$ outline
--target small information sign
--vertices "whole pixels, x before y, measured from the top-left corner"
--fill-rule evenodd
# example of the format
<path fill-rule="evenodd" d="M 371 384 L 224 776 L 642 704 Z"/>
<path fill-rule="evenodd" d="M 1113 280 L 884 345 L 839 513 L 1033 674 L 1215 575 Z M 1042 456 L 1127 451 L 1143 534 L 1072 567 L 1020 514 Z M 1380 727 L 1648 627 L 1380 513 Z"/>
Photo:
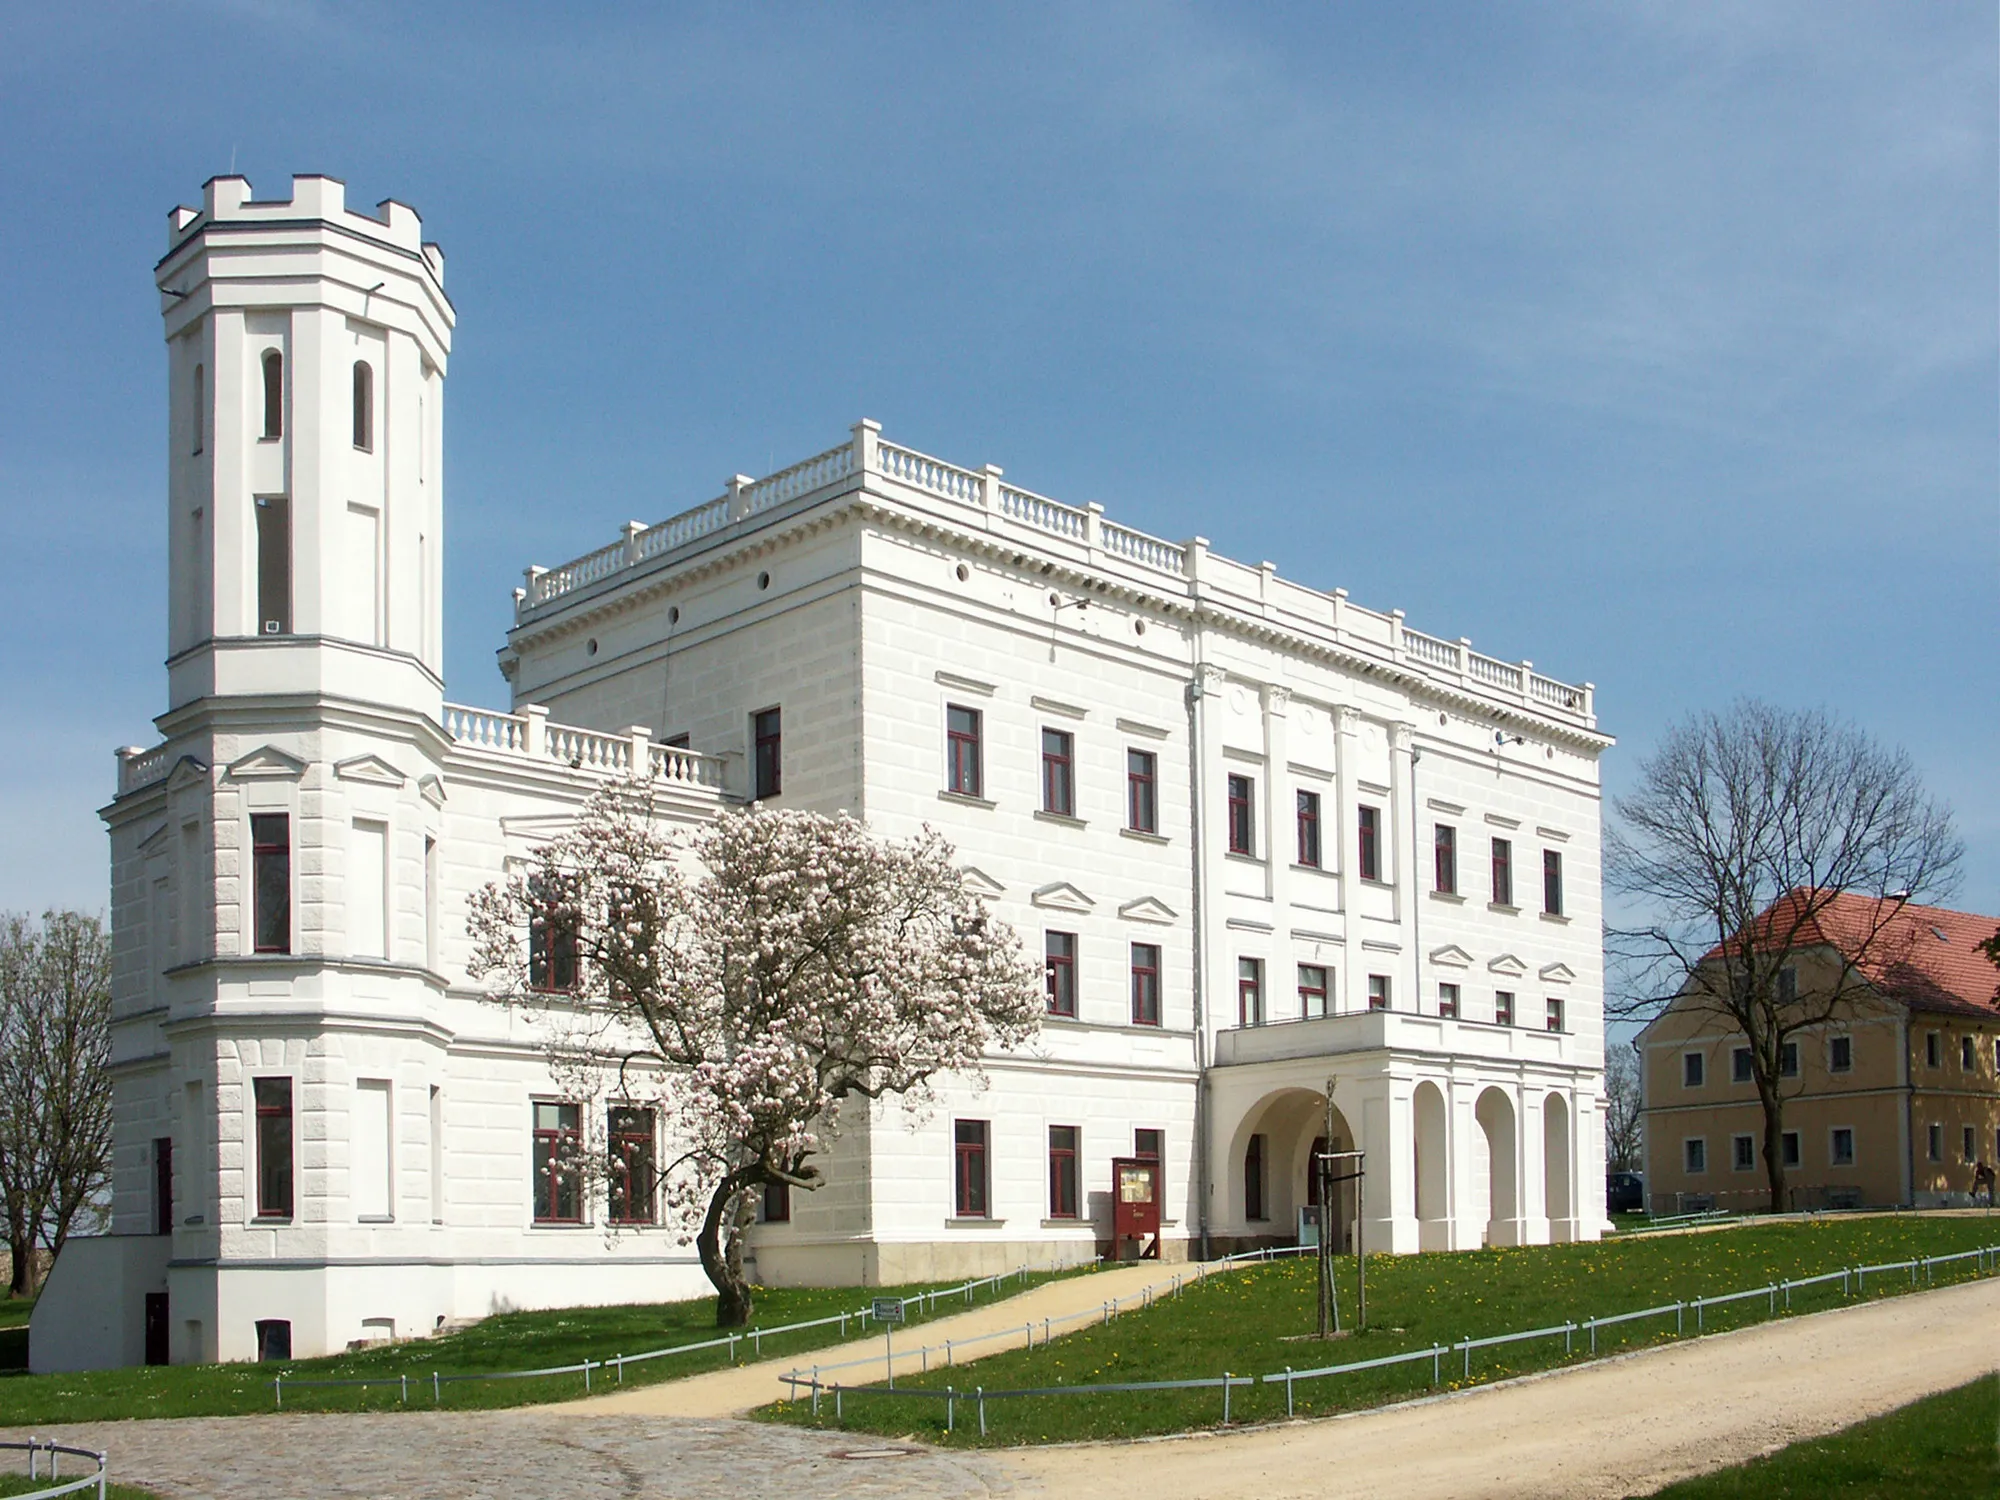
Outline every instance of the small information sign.
<path fill-rule="evenodd" d="M 900 1325 L 905 1322 L 905 1305 L 900 1298 L 878 1298 L 872 1300 L 871 1317 L 879 1323 Z"/>

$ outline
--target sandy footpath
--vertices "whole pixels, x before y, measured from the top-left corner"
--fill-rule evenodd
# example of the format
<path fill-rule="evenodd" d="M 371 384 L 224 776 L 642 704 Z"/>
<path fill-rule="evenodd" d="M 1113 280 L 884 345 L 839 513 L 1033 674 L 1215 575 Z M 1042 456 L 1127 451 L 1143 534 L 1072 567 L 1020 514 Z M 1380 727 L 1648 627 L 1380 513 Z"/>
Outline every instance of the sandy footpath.
<path fill-rule="evenodd" d="M 1192 1279 L 1194 1266 L 1151 1261 L 1049 1282 L 1021 1294 L 897 1330 L 894 1337 L 896 1373 L 916 1373 L 922 1366 L 918 1348 L 990 1334 L 960 1358 L 984 1357 L 1025 1344 L 1030 1324 L 1039 1344 L 1044 1319 L 1059 1319 L 1098 1308 L 1107 1301 L 1137 1297 L 1148 1284 L 1165 1291 L 1177 1273 Z M 737 1415 L 791 1393 L 779 1378 L 796 1371 L 872 1357 L 873 1367 L 858 1367 L 827 1376 L 851 1385 L 869 1383 L 885 1376 L 884 1339 L 878 1335 L 829 1348 L 563 1404 L 565 1410 L 593 1414 L 623 1413 L 702 1418 Z M 942 1362 L 943 1354 L 933 1353 L 932 1362 Z M 1075 1331 L 1077 1323 L 1055 1331 Z"/>
<path fill-rule="evenodd" d="M 1802 1439 L 1822 1435 L 2000 1369 L 2000 1281 L 1984 1281 L 1760 1326 L 1386 1410 L 1221 1436 L 1013 1451 L 995 1457 L 1020 1494 L 1191 1500 L 1221 1497 L 1395 1496 L 1400 1500 L 1453 1500 L 1462 1497 L 1615 1497 L 1647 1494 L 1675 1480 L 1746 1460 Z"/>

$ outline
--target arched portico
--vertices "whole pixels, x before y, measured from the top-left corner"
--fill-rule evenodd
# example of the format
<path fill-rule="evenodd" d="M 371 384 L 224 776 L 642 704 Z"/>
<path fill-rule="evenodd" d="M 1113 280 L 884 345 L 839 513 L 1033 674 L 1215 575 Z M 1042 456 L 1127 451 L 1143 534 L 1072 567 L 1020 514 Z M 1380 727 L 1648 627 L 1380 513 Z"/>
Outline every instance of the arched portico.
<path fill-rule="evenodd" d="M 1284 1088 L 1269 1093 L 1244 1112 L 1226 1144 L 1218 1177 L 1225 1196 L 1215 1221 L 1221 1235 L 1251 1243 L 1290 1243 L 1298 1236 L 1299 1210 L 1317 1200 L 1317 1181 L 1312 1160 L 1315 1150 L 1353 1150 L 1356 1136 L 1344 1113 L 1336 1106 L 1328 1136 L 1326 1094 L 1302 1088 Z M 1350 1247 L 1357 1202 L 1353 1183 L 1338 1188 L 1339 1196 L 1331 1216 L 1338 1248 Z"/>
<path fill-rule="evenodd" d="M 1474 1166 L 1475 1192 L 1484 1197 L 1485 1242 L 1490 1245 L 1521 1244 L 1522 1234 L 1517 1157 L 1517 1121 L 1513 1099 L 1500 1087 L 1487 1087 L 1478 1095 L 1474 1113 L 1478 1129 L 1474 1143 L 1476 1158 Z"/>
<path fill-rule="evenodd" d="M 1447 1109 L 1443 1093 L 1436 1083 L 1426 1079 L 1418 1084 L 1412 1096 L 1412 1129 L 1414 1154 L 1416 1211 L 1419 1224 L 1419 1248 L 1427 1251 L 1452 1248 L 1450 1147 Z"/>
<path fill-rule="evenodd" d="M 1560 1093 L 1550 1092 L 1543 1103 L 1543 1136 L 1544 1200 L 1551 1242 L 1564 1242 L 1578 1237 L 1572 1184 L 1574 1155 L 1573 1134 L 1568 1104 Z"/>

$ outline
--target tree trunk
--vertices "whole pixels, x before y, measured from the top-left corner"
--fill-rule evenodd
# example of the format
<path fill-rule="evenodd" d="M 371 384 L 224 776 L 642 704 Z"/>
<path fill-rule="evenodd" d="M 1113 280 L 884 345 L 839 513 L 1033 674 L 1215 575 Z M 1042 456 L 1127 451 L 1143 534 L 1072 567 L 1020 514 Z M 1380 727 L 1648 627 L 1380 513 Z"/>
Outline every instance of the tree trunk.
<path fill-rule="evenodd" d="M 1763 1154 L 1765 1159 L 1770 1197 L 1769 1210 L 1774 1214 L 1784 1212 L 1785 1172 L 1782 1151 L 1783 1098 L 1775 1082 L 1762 1095 L 1764 1126 Z"/>
<path fill-rule="evenodd" d="M 725 1251 L 722 1234 L 725 1218 L 733 1218 L 730 1212 L 744 1185 L 735 1173 L 725 1176 L 711 1197 L 696 1243 L 703 1269 L 717 1292 L 715 1325 L 721 1328 L 741 1327 L 748 1323 L 753 1303 L 751 1289 L 742 1274 L 740 1260 L 740 1237 L 732 1231 L 730 1244 Z"/>
<path fill-rule="evenodd" d="M 11 1260 L 11 1276 L 8 1296 L 15 1298 L 31 1296 L 35 1291 L 34 1274 L 36 1259 L 35 1236 L 24 1223 L 14 1222 L 10 1216 L 8 1237 Z"/>

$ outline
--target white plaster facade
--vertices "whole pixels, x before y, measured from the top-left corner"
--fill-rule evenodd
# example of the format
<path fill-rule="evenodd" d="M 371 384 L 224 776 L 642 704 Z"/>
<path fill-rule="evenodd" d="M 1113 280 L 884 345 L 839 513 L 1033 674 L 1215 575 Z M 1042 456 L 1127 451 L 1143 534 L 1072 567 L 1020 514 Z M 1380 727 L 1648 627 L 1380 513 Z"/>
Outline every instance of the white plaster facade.
<path fill-rule="evenodd" d="M 780 804 L 855 813 L 886 836 L 941 828 L 991 906 L 1037 952 L 1050 932 L 1074 937 L 1075 1017 L 1052 1016 L 1028 1053 L 993 1058 L 984 1090 L 947 1082 L 926 1118 L 854 1110 L 825 1164 L 828 1184 L 755 1232 L 755 1271 L 764 1281 L 892 1281 L 1091 1256 L 1109 1239 L 1110 1163 L 1158 1135 L 1167 1184 L 1165 1254 L 1291 1239 L 1332 1078 L 1336 1143 L 1367 1150 L 1367 1243 L 1400 1251 L 1596 1237 L 1600 1227 L 1602 1048 L 1598 754 L 1591 693 L 1277 576 L 1012 487 L 997 468 L 962 469 L 890 443 L 867 421 L 838 446 L 759 482 L 736 476 L 718 498 L 556 569 L 530 568 L 501 657 L 511 714 L 449 708 L 439 678 L 442 388 L 452 320 L 439 255 L 401 204 L 353 215 L 334 181 L 297 178 L 291 203 L 253 204 L 240 178 L 211 182 L 203 210 L 177 210 L 159 275 L 170 351 L 173 618 L 164 745 L 123 753 L 112 805 L 118 1119 L 114 1236 L 66 1254 L 36 1315 L 36 1364 L 129 1362 L 142 1352 L 140 1289 L 166 1293 L 173 1359 L 249 1357 L 258 1319 L 288 1318 L 299 1355 L 505 1306 L 690 1296 L 702 1280 L 669 1232 L 538 1227 L 530 1203 L 528 1109 L 550 1086 L 533 1040 L 465 979 L 464 897 L 565 822 L 595 784 L 640 766 L 686 820 L 756 793 L 756 715 L 779 710 Z M 251 1200 L 251 1076 L 296 1079 L 299 1201 L 290 1220 L 266 1223 Z M 251 815 L 268 811 L 293 820 L 293 952 L 251 954 L 243 902 Z M 44 1358 L 43 1311 L 70 1306 L 90 1258 L 115 1259 L 129 1299 L 111 1334 Z M 291 505 L 294 610 L 261 632 L 255 500 L 270 494 Z M 987 1123 L 985 1213 L 959 1212 L 954 1126 Z M 1050 1128 L 1077 1128 L 1080 1213 L 1052 1213 Z M 259 361 L 274 347 L 288 358 L 284 434 L 263 437 Z M 954 791 L 947 718 L 976 712 L 977 783 Z M 1073 805 L 1047 807 L 1044 731 L 1069 736 Z M 1134 1019 L 1134 943 L 1158 950 L 1159 1019 Z M 375 425 L 367 451 L 350 412 L 355 360 L 374 363 Z M 1132 826 L 1131 752 L 1153 756 L 1154 826 Z M 162 1237 L 154 1151 L 171 1139 L 173 1224 Z M 1299 965 L 1326 971 L 1327 1013 L 1303 1018 Z M 1437 890 L 1436 828 L 1456 831 L 1456 889 Z M 1261 965 L 1262 1023 L 1241 1024 L 1239 974 Z M 1514 899 L 1495 899 L 1493 839 L 1511 844 Z M 1298 794 L 1317 796 L 1318 858 L 1300 844 Z M 1558 911 L 1542 910 L 1544 851 L 1560 856 Z M 1376 870 L 1361 869 L 1362 809 L 1373 809 Z M 387 1167 L 372 1164 L 387 1090 Z"/>

